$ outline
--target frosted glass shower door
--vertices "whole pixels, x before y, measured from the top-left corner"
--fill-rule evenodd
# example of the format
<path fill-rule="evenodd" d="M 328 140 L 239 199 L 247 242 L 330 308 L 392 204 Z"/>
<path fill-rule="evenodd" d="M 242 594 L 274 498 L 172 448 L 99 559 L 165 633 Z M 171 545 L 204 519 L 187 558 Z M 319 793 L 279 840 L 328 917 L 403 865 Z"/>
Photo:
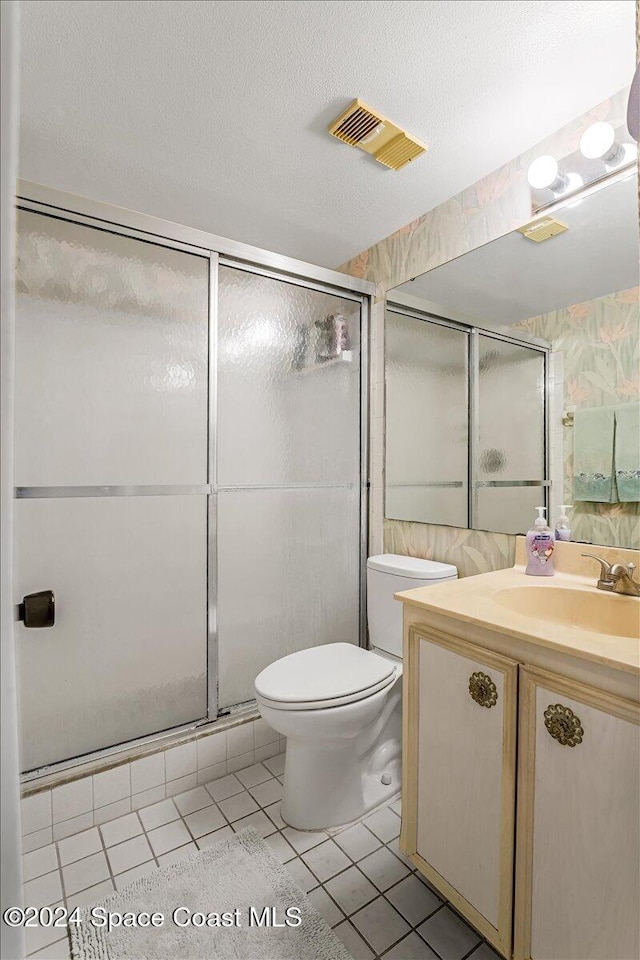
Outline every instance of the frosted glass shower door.
<path fill-rule="evenodd" d="M 360 304 L 315 290 L 223 265 L 219 271 L 218 363 L 218 510 L 218 707 L 222 708 L 254 698 L 253 682 L 257 673 L 274 660 L 299 649 L 336 641 L 359 642 L 360 517 Z M 322 358 L 334 348 L 325 339 L 326 317 L 343 317 L 347 341 L 337 359 Z"/>
<path fill-rule="evenodd" d="M 483 335 L 478 335 L 477 422 L 476 502 L 474 506 L 474 526 L 479 529 L 512 534 L 525 534 L 536 514 L 534 507 L 546 504 L 547 490 L 545 476 L 545 357 L 543 352 L 529 347 Z"/>
<path fill-rule="evenodd" d="M 385 331 L 386 429 L 386 492 L 385 515 L 391 519 L 468 526 L 468 331 L 387 309 Z"/>
<path fill-rule="evenodd" d="M 56 625 L 42 630 L 17 625 L 23 769 L 30 770 L 203 718 L 207 712 L 207 574 L 208 258 L 22 210 L 18 225 L 16 356 L 16 440 L 15 585 L 16 603 L 26 594 L 49 589 L 55 593 Z"/>

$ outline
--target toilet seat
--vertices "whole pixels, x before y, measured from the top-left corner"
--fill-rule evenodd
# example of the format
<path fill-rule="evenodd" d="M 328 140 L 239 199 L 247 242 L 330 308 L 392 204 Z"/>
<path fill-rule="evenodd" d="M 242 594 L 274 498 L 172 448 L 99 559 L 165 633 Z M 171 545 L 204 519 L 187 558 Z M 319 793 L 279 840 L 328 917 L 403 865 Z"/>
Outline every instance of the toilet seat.
<path fill-rule="evenodd" d="M 323 710 L 334 707 L 350 704 L 369 697 L 378 692 L 392 686 L 400 672 L 400 668 L 395 668 L 392 676 L 376 685 L 365 690 L 338 698 L 329 698 L 317 701 L 307 701 L 297 702 L 272 700 L 262 695 L 257 696 L 258 702 L 278 710 Z"/>
<path fill-rule="evenodd" d="M 346 643 L 333 643 L 296 652 L 280 659 L 263 670 L 255 680 L 255 688 L 258 699 L 274 709 L 287 710 L 320 710 L 351 703 L 364 699 L 393 684 L 400 672 L 400 665 L 385 659 L 365 649 Z"/>

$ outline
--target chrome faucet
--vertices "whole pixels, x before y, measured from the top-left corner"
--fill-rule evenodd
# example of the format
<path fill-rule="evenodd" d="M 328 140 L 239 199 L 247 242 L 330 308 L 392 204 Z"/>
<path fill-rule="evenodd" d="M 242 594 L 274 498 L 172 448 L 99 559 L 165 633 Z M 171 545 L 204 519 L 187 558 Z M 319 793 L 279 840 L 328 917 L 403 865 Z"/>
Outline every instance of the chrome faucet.
<path fill-rule="evenodd" d="M 631 563 L 625 565 L 618 563 L 611 564 L 599 556 L 588 554 L 582 554 L 583 557 L 591 558 L 599 562 L 601 566 L 601 575 L 597 582 L 597 589 L 636 597 L 640 597 L 640 583 L 634 579 L 635 564 Z"/>

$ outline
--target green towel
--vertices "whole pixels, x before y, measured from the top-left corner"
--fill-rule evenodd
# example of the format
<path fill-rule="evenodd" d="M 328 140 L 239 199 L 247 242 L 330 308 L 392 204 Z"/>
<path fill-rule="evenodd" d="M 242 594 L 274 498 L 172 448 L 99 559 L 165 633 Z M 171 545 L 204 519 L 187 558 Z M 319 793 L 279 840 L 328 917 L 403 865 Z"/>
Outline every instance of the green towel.
<path fill-rule="evenodd" d="M 631 502 L 640 501 L 640 402 L 630 402 L 621 405 L 615 409 L 615 445 L 614 452 L 615 473 L 619 502 Z"/>
<path fill-rule="evenodd" d="M 576 409 L 574 423 L 574 500 L 596 502 L 615 502 L 616 496 L 613 468 L 615 423 L 615 408 L 610 406 Z"/>

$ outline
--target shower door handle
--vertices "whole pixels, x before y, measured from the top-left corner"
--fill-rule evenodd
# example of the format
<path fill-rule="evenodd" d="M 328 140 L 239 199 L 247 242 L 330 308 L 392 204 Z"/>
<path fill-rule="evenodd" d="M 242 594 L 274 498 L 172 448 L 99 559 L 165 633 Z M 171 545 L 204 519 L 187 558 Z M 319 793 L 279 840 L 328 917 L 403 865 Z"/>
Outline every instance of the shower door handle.
<path fill-rule="evenodd" d="M 53 591 L 45 590 L 26 595 L 18 607 L 18 620 L 23 622 L 26 628 L 39 628 L 52 627 L 55 623 L 55 599 Z"/>

